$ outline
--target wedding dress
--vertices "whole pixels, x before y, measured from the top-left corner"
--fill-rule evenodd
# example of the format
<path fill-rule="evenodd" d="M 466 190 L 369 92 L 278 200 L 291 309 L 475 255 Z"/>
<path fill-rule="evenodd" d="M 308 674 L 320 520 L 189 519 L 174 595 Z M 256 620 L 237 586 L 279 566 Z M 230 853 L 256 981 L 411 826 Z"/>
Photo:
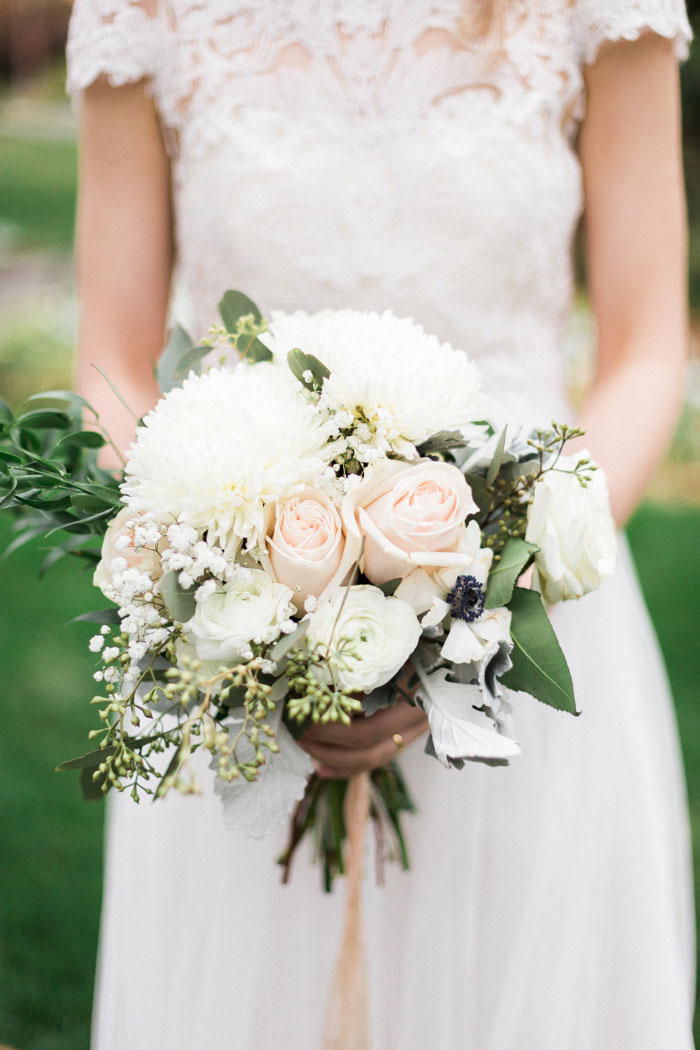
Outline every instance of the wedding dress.
<path fill-rule="evenodd" d="M 679 58 L 686 54 L 689 28 L 681 0 L 509 0 L 501 55 L 458 33 L 464 0 L 76 0 L 69 43 L 69 91 L 77 94 L 101 74 L 117 85 L 147 77 L 171 156 L 178 257 L 174 313 L 196 337 L 215 319 L 217 299 L 227 287 L 241 288 L 265 310 L 350 306 L 409 315 L 477 360 L 499 411 L 512 418 L 572 420 L 563 385 L 562 339 L 572 293 L 571 240 L 582 206 L 581 170 L 574 143 L 585 105 L 583 70 L 605 40 L 634 39 L 647 29 L 672 39 Z M 658 650 L 623 542 L 616 577 L 598 593 L 555 610 L 556 626 L 571 665 L 582 715 L 574 720 L 521 695 L 514 698 L 522 755 L 508 767 L 447 772 L 413 743 L 400 759 L 421 811 L 406 821 L 413 870 L 387 870 L 385 886 L 375 885 L 369 835 L 364 893 L 370 974 L 373 1050 L 690 1050 L 693 932 L 686 805 L 672 708 Z M 297 859 L 290 886 L 280 886 L 277 864 L 286 828 L 257 843 L 226 830 L 203 762 L 204 796 L 138 806 L 121 796 L 110 805 L 104 905 L 93 1043 L 98 1050 L 312 1050 L 319 1045 L 324 1002 L 340 935 L 344 887 L 325 896 L 308 851 Z"/>

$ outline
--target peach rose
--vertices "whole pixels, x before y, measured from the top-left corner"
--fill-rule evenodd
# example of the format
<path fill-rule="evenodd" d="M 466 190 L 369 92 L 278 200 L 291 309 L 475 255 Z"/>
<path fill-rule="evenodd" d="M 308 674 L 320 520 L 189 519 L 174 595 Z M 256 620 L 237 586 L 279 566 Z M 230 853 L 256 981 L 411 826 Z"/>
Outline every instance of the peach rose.
<path fill-rule="evenodd" d="M 478 510 L 469 486 L 460 470 L 453 465 L 426 459 L 412 462 L 382 461 L 367 471 L 362 483 L 347 496 L 343 504 L 343 516 L 347 534 L 353 532 L 365 538 L 363 571 L 372 583 L 379 585 L 393 579 L 403 578 L 415 567 L 433 568 L 461 563 L 464 557 L 458 553 L 465 529 L 465 519 Z"/>
<path fill-rule="evenodd" d="M 162 576 L 162 566 L 159 554 L 156 550 L 135 545 L 133 528 L 128 528 L 127 524 L 138 520 L 139 514 L 132 509 L 124 506 L 110 523 L 103 538 L 100 561 L 97 566 L 93 578 L 93 584 L 103 592 L 112 585 L 112 563 L 117 558 L 124 558 L 128 568 L 137 568 L 150 575 L 154 581 Z M 120 542 L 124 536 L 130 541 L 125 546 Z"/>
<path fill-rule="evenodd" d="M 300 611 L 309 596 L 319 597 L 327 591 L 331 591 L 341 583 L 357 556 L 359 543 L 347 545 L 340 517 L 336 508 L 328 497 L 318 490 L 309 488 L 288 500 L 277 505 L 274 522 L 267 540 L 269 561 L 276 580 L 289 586 L 294 592 L 293 602 Z"/>

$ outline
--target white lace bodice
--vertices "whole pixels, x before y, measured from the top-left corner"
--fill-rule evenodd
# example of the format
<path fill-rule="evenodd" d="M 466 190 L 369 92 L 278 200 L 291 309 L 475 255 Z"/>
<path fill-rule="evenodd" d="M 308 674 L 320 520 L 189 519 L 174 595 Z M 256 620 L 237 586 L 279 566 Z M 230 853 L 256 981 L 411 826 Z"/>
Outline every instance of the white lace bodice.
<path fill-rule="evenodd" d="M 459 33 L 465 0 L 75 0 L 68 50 L 70 92 L 78 92 L 103 73 L 115 84 L 149 77 L 172 157 L 178 263 L 178 310 L 196 337 L 214 320 L 216 303 L 225 287 L 241 287 L 265 309 L 353 306 L 413 315 L 431 331 L 472 353 L 484 371 L 487 384 L 507 393 L 507 409 L 526 418 L 557 411 L 563 396 L 561 339 L 571 296 L 571 240 L 582 207 L 580 171 L 574 140 L 584 106 L 582 69 L 606 39 L 631 39 L 648 29 L 673 39 L 680 58 L 691 36 L 682 0 L 510 0 L 500 53 Z"/>

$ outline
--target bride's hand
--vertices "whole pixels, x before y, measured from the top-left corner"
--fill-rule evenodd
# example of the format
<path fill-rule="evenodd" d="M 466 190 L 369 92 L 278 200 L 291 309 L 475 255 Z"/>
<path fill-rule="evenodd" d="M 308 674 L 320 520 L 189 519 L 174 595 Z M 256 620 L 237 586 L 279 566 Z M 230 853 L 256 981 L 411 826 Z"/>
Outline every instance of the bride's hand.
<path fill-rule="evenodd" d="M 348 727 L 337 723 L 313 726 L 297 742 L 315 760 L 318 776 L 346 778 L 358 773 L 386 765 L 398 754 L 402 747 L 427 731 L 429 722 L 422 710 L 401 699 L 395 704 L 382 709 L 370 716 L 359 716 Z"/>

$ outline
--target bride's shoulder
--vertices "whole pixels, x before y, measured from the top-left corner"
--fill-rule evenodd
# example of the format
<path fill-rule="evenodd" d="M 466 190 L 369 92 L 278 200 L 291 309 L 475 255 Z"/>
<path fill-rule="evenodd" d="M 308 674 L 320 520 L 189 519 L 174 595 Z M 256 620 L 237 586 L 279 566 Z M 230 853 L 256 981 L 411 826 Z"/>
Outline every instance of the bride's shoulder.
<path fill-rule="evenodd" d="M 100 77 L 106 77 L 113 85 L 118 86 L 156 76 L 162 51 L 166 13 L 163 0 L 74 0 L 67 43 L 67 89 L 70 94 L 76 95 Z"/>
<path fill-rule="evenodd" d="M 575 43 L 582 62 L 586 64 L 594 61 L 603 43 L 625 40 L 633 40 L 650 31 L 673 41 L 676 54 L 681 59 L 687 57 L 688 49 L 692 35 L 684 0 L 567 0 Z"/>

